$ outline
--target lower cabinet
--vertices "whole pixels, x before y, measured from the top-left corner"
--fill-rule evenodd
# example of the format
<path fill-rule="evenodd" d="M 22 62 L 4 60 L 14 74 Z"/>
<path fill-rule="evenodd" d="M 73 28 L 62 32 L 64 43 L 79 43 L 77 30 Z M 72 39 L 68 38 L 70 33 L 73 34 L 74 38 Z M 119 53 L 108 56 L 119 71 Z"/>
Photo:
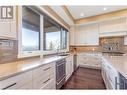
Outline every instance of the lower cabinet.
<path fill-rule="evenodd" d="M 54 89 L 55 89 L 55 81 L 52 77 L 52 79 L 48 79 L 48 81 L 44 83 L 44 85 L 39 89 L 51 89 L 49 90 Z"/>
<path fill-rule="evenodd" d="M 28 83 L 24 85 L 17 89 L 23 89 L 25 90 L 29 89 L 33 89 L 32 86 L 33 88 L 33 84 L 32 81 L 29 82 Z"/>
<path fill-rule="evenodd" d="M 101 70 L 102 76 L 102 77 L 106 86 L 107 89 L 119 89 L 119 84 L 118 86 L 119 80 L 119 72 L 118 74 L 117 70 L 114 70 L 116 69 L 112 66 L 110 64 L 107 60 L 103 58 L 102 61 L 102 66 L 101 64 L 102 68 Z"/>
<path fill-rule="evenodd" d="M 77 62 L 80 67 L 86 67 L 91 68 L 100 69 L 101 67 L 101 61 L 100 56 L 101 54 L 90 52 L 91 53 L 87 52 L 89 53 L 85 52 L 83 53 L 79 53 L 77 56 Z"/>
<path fill-rule="evenodd" d="M 53 63 L 46 64 L 40 67 L 34 69 L 30 71 L 24 72 L 26 73 L 19 74 L 13 77 L 11 77 L 7 79 L 0 81 L 0 89 L 6 90 L 7 89 L 55 89 L 56 87 L 55 78 L 56 80 L 55 73 L 55 62 Z"/>
<path fill-rule="evenodd" d="M 50 63 L 45 66 L 40 67 L 34 70 L 33 71 L 33 89 L 55 89 L 55 77 L 56 79 L 55 74 L 55 63 Z"/>
<path fill-rule="evenodd" d="M 66 81 L 69 79 L 72 74 L 74 70 L 73 61 L 73 55 L 69 55 L 66 59 Z"/>
<path fill-rule="evenodd" d="M 13 77 L 6 79 L 2 81 L 0 81 L 0 89 L 4 89 L 2 90 L 9 89 L 32 89 L 32 71 L 27 71 L 29 72 L 26 72 L 22 74 L 17 75 Z M 30 85 L 31 83 L 31 87 Z"/>

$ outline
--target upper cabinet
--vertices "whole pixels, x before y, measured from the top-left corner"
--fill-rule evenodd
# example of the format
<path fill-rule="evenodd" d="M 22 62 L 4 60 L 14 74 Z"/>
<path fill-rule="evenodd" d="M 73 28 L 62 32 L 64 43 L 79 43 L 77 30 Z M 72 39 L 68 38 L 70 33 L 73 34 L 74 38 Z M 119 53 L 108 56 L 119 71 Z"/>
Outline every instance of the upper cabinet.
<path fill-rule="evenodd" d="M 127 27 L 127 18 L 126 17 L 122 17 L 120 18 L 109 20 L 104 21 L 99 24 L 99 33 L 100 37 L 109 36 L 122 36 L 126 35 Z"/>
<path fill-rule="evenodd" d="M 74 27 L 70 27 L 69 38 L 69 44 L 73 46 L 75 42 L 74 43 L 75 37 L 75 27 L 73 26 Z"/>
<path fill-rule="evenodd" d="M 98 28 L 98 24 L 92 24 L 90 25 L 85 25 L 84 27 L 84 25 L 76 27 L 75 36 L 75 45 L 99 45 L 99 35 Z"/>
<path fill-rule="evenodd" d="M 0 38 L 5 39 L 16 39 L 17 38 L 16 35 L 17 37 L 16 32 L 16 7 L 12 6 L 14 7 L 10 6 L 6 6 L 2 7 L 1 5 L 0 10 L 1 8 L 0 22 Z"/>

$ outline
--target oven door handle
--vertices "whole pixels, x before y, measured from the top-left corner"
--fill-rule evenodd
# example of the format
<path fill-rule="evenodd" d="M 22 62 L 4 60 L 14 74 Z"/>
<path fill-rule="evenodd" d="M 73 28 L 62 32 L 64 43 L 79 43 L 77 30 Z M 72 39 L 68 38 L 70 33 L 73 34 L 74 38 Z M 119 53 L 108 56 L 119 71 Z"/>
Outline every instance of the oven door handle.
<path fill-rule="evenodd" d="M 62 76 L 64 76 L 59 83 L 58 81 L 57 84 L 58 85 L 64 80 L 65 76 L 65 74 Z"/>
<path fill-rule="evenodd" d="M 62 64 L 58 64 L 57 67 L 61 66 L 62 65 L 66 63 L 60 63 Z"/>

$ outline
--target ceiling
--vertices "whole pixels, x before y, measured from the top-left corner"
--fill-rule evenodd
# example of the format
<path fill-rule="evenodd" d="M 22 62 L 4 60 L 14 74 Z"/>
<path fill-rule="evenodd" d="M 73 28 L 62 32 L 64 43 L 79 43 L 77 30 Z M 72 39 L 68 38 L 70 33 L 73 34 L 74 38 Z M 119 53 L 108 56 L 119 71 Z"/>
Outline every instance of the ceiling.
<path fill-rule="evenodd" d="M 67 23 L 70 25 L 74 24 L 73 23 L 72 21 L 65 12 L 61 6 L 50 6 L 53 10 L 55 12 Z"/>
<path fill-rule="evenodd" d="M 77 22 L 78 20 L 81 25 L 82 22 L 80 23 L 80 20 L 81 18 L 85 19 L 85 18 L 95 16 L 107 13 L 109 13 L 120 10 L 127 9 L 127 6 L 62 6 L 58 5 L 60 6 L 50 6 L 51 9 L 57 14 L 68 24 L 72 26 L 78 23 Z"/>
<path fill-rule="evenodd" d="M 126 9 L 127 7 L 127 6 L 67 6 L 67 8 L 75 20 L 76 19 L 77 19 L 89 17 L 98 15 L 111 12 L 119 10 Z"/>

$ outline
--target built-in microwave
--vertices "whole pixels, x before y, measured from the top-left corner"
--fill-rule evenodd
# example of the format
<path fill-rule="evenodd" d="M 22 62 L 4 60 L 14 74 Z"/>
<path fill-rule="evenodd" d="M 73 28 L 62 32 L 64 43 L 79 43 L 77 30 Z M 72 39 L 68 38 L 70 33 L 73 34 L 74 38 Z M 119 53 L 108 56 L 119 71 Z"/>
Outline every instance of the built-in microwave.
<path fill-rule="evenodd" d="M 4 39 L 0 39 L 0 63 L 4 63 L 16 60 L 17 58 L 18 50 L 17 46 L 18 48 L 17 40 L 12 40 Z"/>

